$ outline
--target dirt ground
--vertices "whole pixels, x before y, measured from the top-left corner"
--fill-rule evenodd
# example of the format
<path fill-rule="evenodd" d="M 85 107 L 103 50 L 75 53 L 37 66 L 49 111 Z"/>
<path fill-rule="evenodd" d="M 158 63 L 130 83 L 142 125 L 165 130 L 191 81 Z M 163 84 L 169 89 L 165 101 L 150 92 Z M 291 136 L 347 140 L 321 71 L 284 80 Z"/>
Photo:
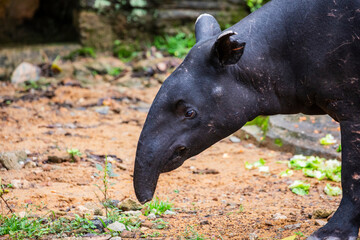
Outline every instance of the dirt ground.
<path fill-rule="evenodd" d="M 17 170 L 1 170 L 0 175 L 4 183 L 9 183 L 15 179 L 27 181 L 23 188 L 13 189 L 7 197 L 17 213 L 25 210 L 26 204 L 42 214 L 51 210 L 66 216 L 77 213 L 79 205 L 91 209 L 101 207 L 96 195 L 101 194 L 94 184 L 99 184 L 101 180 L 94 174 L 98 172 L 94 164 L 103 161 L 90 156 L 103 155 L 113 156 L 114 171 L 118 176 L 110 179 L 114 184 L 110 190 L 111 199 L 122 200 L 128 198 L 136 199 L 132 183 L 132 174 L 137 141 L 146 117 L 146 112 L 161 84 L 154 84 L 150 87 L 139 86 L 133 87 L 121 87 L 101 81 L 85 88 L 78 85 L 76 79 L 66 79 L 72 84 L 59 84 L 65 79 L 60 79 L 50 88 L 51 94 L 39 90 L 20 93 L 21 87 L 16 87 L 8 83 L 1 83 L 0 92 L 1 100 L 12 99 L 11 104 L 2 104 L 0 108 L 0 152 L 6 151 L 27 150 L 28 158 L 36 163 L 36 167 Z M 161 175 L 156 192 L 160 199 L 172 202 L 177 215 L 162 218 L 169 223 L 169 228 L 162 230 L 147 229 L 148 234 L 158 231 L 161 235 L 160 239 L 178 238 L 191 228 L 208 239 L 255 239 L 255 235 L 260 239 L 281 239 L 295 234 L 308 236 L 319 227 L 312 215 L 318 209 L 335 210 L 342 197 L 329 197 L 322 191 L 327 182 L 304 177 L 301 171 L 296 171 L 292 177 L 279 178 L 279 173 L 287 169 L 287 165 L 277 161 L 287 161 L 293 155 L 257 147 L 243 139 L 240 143 L 233 143 L 229 138 L 225 138 L 199 155 L 188 160 L 179 169 Z M 50 163 L 47 156 L 66 154 L 66 149 L 78 148 L 83 154 L 78 162 Z M 287 187 L 295 180 L 305 180 L 311 184 L 310 194 L 306 196 L 295 195 Z M 245 161 L 254 162 L 261 158 L 265 159 L 270 173 L 261 173 L 256 169 L 247 171 L 244 166 Z M 211 169 L 210 174 L 195 174 L 196 170 L 200 170 Z M 278 214 L 284 215 L 287 219 L 275 219 Z M 1 211 L 6 212 L 5 206 L 1 204 Z M 98 109 L 107 111 L 101 115 Z"/>

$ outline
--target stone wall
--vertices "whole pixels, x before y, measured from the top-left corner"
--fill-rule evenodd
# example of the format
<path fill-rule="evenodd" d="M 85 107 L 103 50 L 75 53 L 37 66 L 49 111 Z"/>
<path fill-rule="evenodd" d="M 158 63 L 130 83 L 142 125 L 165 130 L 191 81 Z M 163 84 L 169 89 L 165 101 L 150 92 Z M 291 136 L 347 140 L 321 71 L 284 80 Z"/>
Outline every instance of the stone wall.
<path fill-rule="evenodd" d="M 245 4 L 245 0 L 128 0 L 121 1 L 113 0 L 59 0 L 55 1 L 43 0 L 0 0 L 0 45 L 13 45 L 64 42 L 79 42 L 84 45 L 102 49 L 109 49 L 115 39 L 146 39 L 153 34 L 174 33 L 178 31 L 193 32 L 195 19 L 202 13 L 210 13 L 217 17 L 222 27 L 235 23 L 248 14 L 248 10 Z"/>
<path fill-rule="evenodd" d="M 224 28 L 237 22 L 249 14 L 249 13 L 244 0 L 194 0 L 196 1 L 186 0 L 182 1 L 178 0 L 165 0 L 158 8 L 157 24 L 156 25 L 159 31 L 162 31 L 167 33 L 171 33 L 178 28 L 185 31 L 187 30 L 193 31 L 195 19 L 202 13 L 208 13 L 214 15 L 217 19 L 222 27 Z"/>

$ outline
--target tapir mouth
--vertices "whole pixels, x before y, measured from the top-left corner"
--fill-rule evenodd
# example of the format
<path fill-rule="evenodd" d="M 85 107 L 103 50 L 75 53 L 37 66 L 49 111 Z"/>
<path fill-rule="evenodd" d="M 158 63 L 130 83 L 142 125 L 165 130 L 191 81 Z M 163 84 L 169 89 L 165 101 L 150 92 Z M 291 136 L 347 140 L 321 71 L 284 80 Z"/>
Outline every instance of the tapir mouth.
<path fill-rule="evenodd" d="M 161 173 L 164 173 L 169 172 L 181 166 L 185 161 L 188 157 L 188 153 L 190 152 L 190 149 L 183 146 L 179 146 L 181 147 L 177 147 L 176 149 L 163 168 L 162 167 Z"/>

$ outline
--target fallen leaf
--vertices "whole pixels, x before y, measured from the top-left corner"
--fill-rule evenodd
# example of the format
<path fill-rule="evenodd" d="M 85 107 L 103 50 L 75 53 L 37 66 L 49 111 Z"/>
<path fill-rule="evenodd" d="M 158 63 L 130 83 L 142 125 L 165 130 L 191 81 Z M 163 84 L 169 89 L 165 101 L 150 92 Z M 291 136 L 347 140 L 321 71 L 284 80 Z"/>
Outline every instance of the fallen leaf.
<path fill-rule="evenodd" d="M 280 240 L 295 240 L 297 236 L 296 235 L 292 235 L 294 236 L 290 236 L 282 239 Z"/>

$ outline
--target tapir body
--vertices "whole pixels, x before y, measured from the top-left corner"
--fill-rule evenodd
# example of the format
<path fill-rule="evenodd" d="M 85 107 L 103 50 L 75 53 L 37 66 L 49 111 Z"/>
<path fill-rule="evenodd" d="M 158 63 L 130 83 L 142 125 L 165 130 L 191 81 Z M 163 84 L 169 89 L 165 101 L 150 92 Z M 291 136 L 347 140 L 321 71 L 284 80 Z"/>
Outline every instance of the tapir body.
<path fill-rule="evenodd" d="M 342 139 L 342 183 L 343 195 L 339 208 L 328 223 L 311 235 L 308 239 L 357 239 L 360 223 L 360 0 L 273 0 L 235 25 L 222 32 L 215 18 L 207 14 L 200 15 L 195 25 L 196 43 L 182 63 L 166 80 L 159 91 L 151 107 L 138 143 L 134 173 L 134 184 L 136 195 L 140 202 L 149 201 L 153 196 L 160 173 L 170 171 L 182 165 L 185 160 L 199 153 L 218 141 L 242 127 L 245 123 L 259 115 L 288 114 L 298 113 L 313 114 L 327 114 L 340 123 Z"/>

